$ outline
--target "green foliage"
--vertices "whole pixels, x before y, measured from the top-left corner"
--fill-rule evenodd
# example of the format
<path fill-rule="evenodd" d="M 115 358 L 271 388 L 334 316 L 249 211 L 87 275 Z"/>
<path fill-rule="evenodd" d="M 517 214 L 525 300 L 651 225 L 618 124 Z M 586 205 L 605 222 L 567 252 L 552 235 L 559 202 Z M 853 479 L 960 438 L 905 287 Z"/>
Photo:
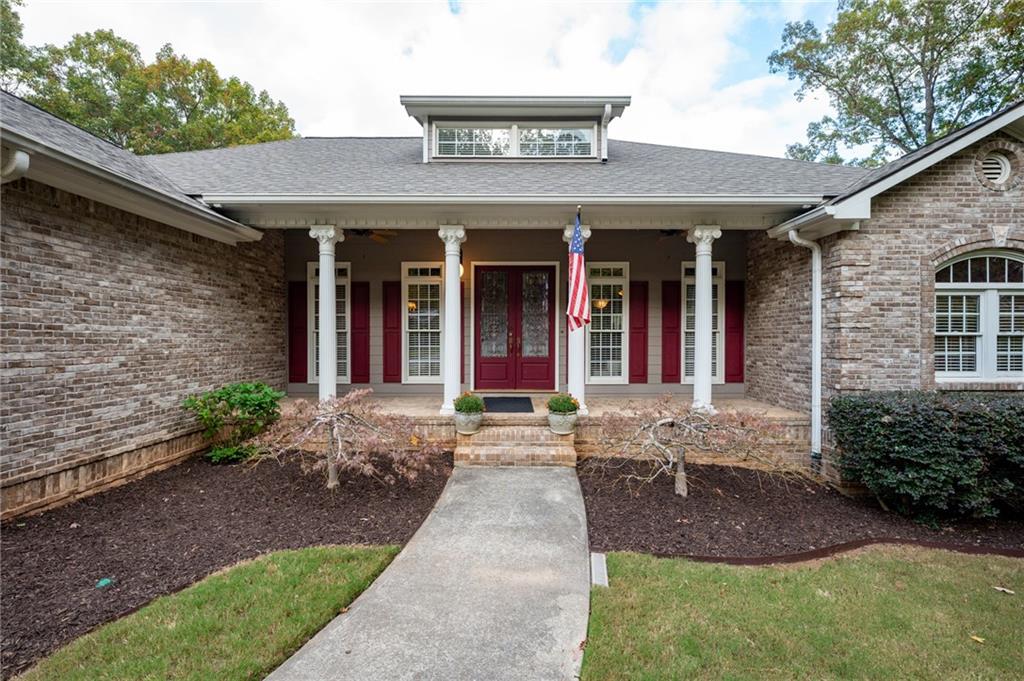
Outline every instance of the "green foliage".
<path fill-rule="evenodd" d="M 579 409 L 579 404 L 577 400 L 569 395 L 565 394 L 558 394 L 549 398 L 547 406 L 550 413 L 561 414 L 575 413 Z"/>
<path fill-rule="evenodd" d="M 781 48 L 768 57 L 772 72 L 783 72 L 800 83 L 796 97 L 826 93 L 836 114 L 808 125 L 808 143 L 790 145 L 786 153 L 792 158 L 841 163 L 840 149 L 868 145 L 872 152 L 865 158 L 849 161 L 861 165 L 877 165 L 897 153 L 908 153 L 975 120 L 1024 97 L 1024 0 L 965 0 L 936 2 L 929 0 L 841 0 L 836 20 L 823 33 L 811 22 L 790 22 L 784 29 Z"/>
<path fill-rule="evenodd" d="M 993 517 L 1002 509 L 1024 509 L 1024 396 L 1017 394 L 896 391 L 843 396 L 832 399 L 828 419 L 840 450 L 840 464 L 844 474 L 868 487 L 884 503 L 898 512 L 928 520 L 951 516 Z"/>
<path fill-rule="evenodd" d="M 456 412 L 463 413 L 482 413 L 485 409 L 485 405 L 482 398 L 470 392 L 465 392 L 453 401 Z"/>
<path fill-rule="evenodd" d="M 277 391 L 262 383 L 231 384 L 205 394 L 187 397 L 182 406 L 196 415 L 204 427 L 204 435 L 209 441 L 219 437 L 225 428 L 229 429 L 225 440 L 216 444 L 207 455 L 213 463 L 226 463 L 244 460 L 255 453 L 254 446 L 242 444 L 261 433 L 280 418 L 279 401 L 285 393 Z"/>
<path fill-rule="evenodd" d="M 0 0 L 0 88 L 10 92 L 17 93 L 21 88 L 23 81 L 27 79 L 34 68 L 32 52 L 22 42 L 23 26 L 19 16 L 14 7 L 23 5 L 23 0 Z"/>
<path fill-rule="evenodd" d="M 285 105 L 236 77 L 222 77 L 210 61 L 176 54 L 169 43 L 160 49 L 152 63 L 146 63 L 137 45 L 106 29 L 75 35 L 63 46 L 24 47 L 20 19 L 12 7 L 21 0 L 2 0 L 2 51 L 0 55 L 0 85 L 48 111 L 95 134 L 139 154 L 197 150 L 294 138 L 296 129 Z"/>

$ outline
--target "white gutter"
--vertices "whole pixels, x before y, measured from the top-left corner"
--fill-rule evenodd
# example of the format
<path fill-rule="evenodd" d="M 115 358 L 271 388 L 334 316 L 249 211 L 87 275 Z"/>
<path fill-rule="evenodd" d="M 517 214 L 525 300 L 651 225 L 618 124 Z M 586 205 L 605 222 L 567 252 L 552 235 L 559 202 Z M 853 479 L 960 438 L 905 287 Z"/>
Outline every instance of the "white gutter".
<path fill-rule="evenodd" d="M 821 246 L 816 242 L 799 236 L 796 230 L 788 231 L 790 243 L 810 249 L 812 258 L 812 288 L 811 295 L 812 317 L 811 361 L 811 462 L 820 461 L 821 453 L 822 423 L 822 262 Z"/>
<path fill-rule="evenodd" d="M 202 199 L 208 204 L 233 205 L 260 204 L 481 204 L 564 204 L 574 206 L 582 202 L 592 205 L 601 204 L 613 205 L 630 204 L 671 205 L 774 205 L 787 206 L 821 202 L 822 196 L 764 195 L 727 195 L 705 194 L 686 195 L 670 194 L 622 195 L 599 195 L 585 196 L 578 194 L 565 195 L 559 194 L 460 195 L 428 194 L 401 194 L 397 195 L 369 194 L 364 195 L 320 193 L 308 194 L 266 193 L 262 194 L 203 194 Z"/>
<path fill-rule="evenodd" d="M 29 154 L 22 150 L 10 149 L 10 156 L 0 169 L 0 182 L 5 183 L 19 179 L 27 173 L 30 162 Z"/>

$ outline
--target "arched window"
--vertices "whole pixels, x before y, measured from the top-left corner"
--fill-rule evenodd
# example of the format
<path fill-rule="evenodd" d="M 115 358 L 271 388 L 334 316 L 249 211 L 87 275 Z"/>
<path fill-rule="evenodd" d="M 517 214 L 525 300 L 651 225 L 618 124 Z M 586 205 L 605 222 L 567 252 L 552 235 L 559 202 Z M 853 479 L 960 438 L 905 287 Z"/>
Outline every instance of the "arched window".
<path fill-rule="evenodd" d="M 1009 380 L 1024 379 L 1024 256 L 997 251 L 972 253 L 944 264 L 935 272 L 935 370 L 937 379 L 972 380 Z"/>

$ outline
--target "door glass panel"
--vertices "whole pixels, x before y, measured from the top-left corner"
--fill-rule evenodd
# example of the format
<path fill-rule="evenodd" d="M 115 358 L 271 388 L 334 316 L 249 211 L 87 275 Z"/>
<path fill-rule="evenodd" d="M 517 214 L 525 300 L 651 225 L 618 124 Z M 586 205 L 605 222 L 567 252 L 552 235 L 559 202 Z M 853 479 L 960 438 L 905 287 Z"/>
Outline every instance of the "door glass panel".
<path fill-rule="evenodd" d="M 485 271 L 481 273 L 480 354 L 482 358 L 503 358 L 508 356 L 508 273 L 500 271 Z"/>
<path fill-rule="evenodd" d="M 521 297 L 522 305 L 521 315 L 522 323 L 522 357 L 545 357 L 549 356 L 550 326 L 549 302 L 551 285 L 548 271 L 529 271 L 523 273 Z"/>

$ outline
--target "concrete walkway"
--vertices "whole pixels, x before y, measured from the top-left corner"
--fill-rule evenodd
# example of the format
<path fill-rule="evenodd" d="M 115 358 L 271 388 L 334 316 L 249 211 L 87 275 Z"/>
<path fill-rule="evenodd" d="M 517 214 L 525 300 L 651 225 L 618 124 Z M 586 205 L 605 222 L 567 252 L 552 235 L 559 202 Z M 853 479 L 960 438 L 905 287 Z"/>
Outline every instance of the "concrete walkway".
<path fill-rule="evenodd" d="M 435 508 L 407 546 L 368 590 L 268 678 L 272 681 L 441 679 L 448 681 L 476 679 L 530 681 L 572 679 L 577 674 L 587 627 L 590 583 L 588 545 L 583 501 L 574 468 L 456 468 Z"/>

